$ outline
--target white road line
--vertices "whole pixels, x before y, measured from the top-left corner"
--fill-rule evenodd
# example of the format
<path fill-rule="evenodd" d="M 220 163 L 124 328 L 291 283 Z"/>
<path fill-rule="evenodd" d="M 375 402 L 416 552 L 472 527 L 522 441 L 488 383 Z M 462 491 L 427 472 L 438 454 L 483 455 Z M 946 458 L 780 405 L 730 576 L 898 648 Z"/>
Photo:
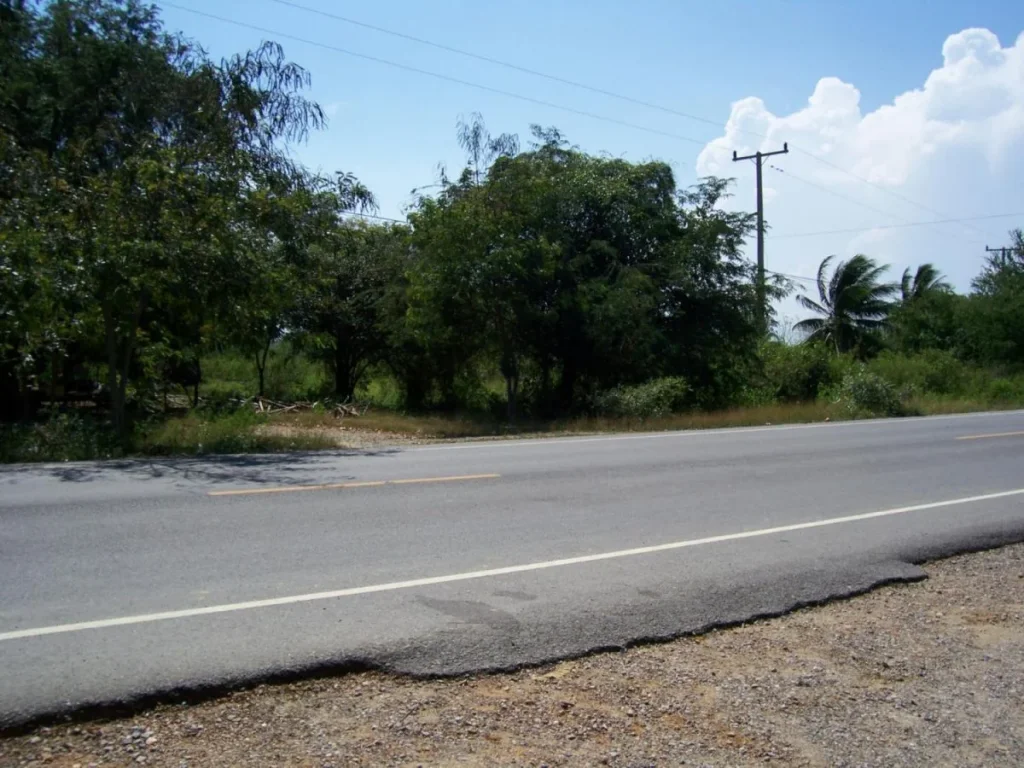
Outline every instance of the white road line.
<path fill-rule="evenodd" d="M 179 610 L 18 630 L 0 633 L 0 641 L 6 641 L 50 635 L 239 611 L 422 587 L 513 574 L 663 552 L 679 549 L 849 523 L 914 512 L 1000 499 L 1024 494 L 1023 488 L 1012 490 L 807 522 L 596 554 L 483 570 L 329 591 Z"/>
<path fill-rule="evenodd" d="M 843 421 L 749 427 L 726 427 L 706 429 L 697 428 L 632 434 L 617 434 L 587 437 L 526 438 L 486 440 L 468 440 L 460 443 L 425 446 L 401 449 L 401 453 L 408 453 L 493 448 L 525 447 L 551 445 L 573 445 L 583 443 L 664 439 L 691 439 L 705 436 L 746 434 L 764 432 L 781 432 L 802 430 L 859 427 L 868 427 L 893 424 L 912 425 L 919 422 L 953 420 L 982 417 L 1024 415 L 1024 410 L 976 412 L 915 417 L 900 417 Z"/>

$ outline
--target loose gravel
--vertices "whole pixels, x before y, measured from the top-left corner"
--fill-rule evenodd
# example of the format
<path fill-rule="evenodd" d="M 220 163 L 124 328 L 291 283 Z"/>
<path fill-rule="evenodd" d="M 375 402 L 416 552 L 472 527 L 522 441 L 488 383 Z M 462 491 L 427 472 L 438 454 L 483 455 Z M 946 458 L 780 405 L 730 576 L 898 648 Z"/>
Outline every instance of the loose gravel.
<path fill-rule="evenodd" d="M 301 766 L 305 768 L 360 766 L 738 766 L 771 764 L 802 766 L 1015 766 L 1024 764 L 1024 544 L 932 563 L 925 583 L 885 588 L 858 598 L 710 634 L 503 675 L 424 681 L 371 673 L 278 686 L 264 686 L 196 706 L 164 706 L 125 720 L 47 728 L 0 742 L 0 766 L 44 765 L 77 768 L 92 766 Z"/>

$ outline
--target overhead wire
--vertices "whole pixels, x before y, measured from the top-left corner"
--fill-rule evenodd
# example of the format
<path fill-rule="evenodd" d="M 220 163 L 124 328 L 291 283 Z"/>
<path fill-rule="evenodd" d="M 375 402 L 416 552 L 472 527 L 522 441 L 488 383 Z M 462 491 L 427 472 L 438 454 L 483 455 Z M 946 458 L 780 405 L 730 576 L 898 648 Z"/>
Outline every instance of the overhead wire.
<path fill-rule="evenodd" d="M 166 7 L 251 30 L 365 60 L 491 93 L 609 123 L 702 146 L 707 145 L 706 141 L 671 132 L 653 128 L 588 111 L 582 110 L 519 93 L 474 82 L 375 56 L 316 41 L 299 36 L 267 28 L 163 0 L 161 4 Z"/>
<path fill-rule="evenodd" d="M 358 20 L 338 14 L 304 5 L 293 0 L 269 0 L 277 4 L 413 42 L 419 44 L 548 80 L 683 118 L 720 128 L 721 122 L 603 88 L 527 67 L 507 61 Z M 939 217 L 947 218 L 948 214 L 943 213 L 894 190 L 887 188 L 835 163 L 816 153 L 794 145 L 793 150 L 865 184 Z M 763 133 L 737 127 L 739 132 L 765 139 L 770 137 Z M 986 235 L 980 229 L 965 225 L 977 234 Z"/>
<path fill-rule="evenodd" d="M 938 216 L 946 216 L 948 215 L 893 190 L 871 181 L 847 169 L 845 169 L 820 156 L 795 146 L 795 150 L 813 158 L 819 162 L 834 169 L 842 172 L 885 193 L 889 194 L 921 209 Z M 965 227 L 970 229 L 983 236 L 986 236 L 984 232 L 972 226 Z"/>
<path fill-rule="evenodd" d="M 835 234 L 849 234 L 884 229 L 891 229 L 922 226 L 929 226 L 937 224 L 958 223 L 1016 217 L 1024 217 L 1024 212 L 1015 212 L 980 216 L 951 218 L 937 220 L 880 225 L 860 228 L 838 229 L 776 235 L 772 237 L 777 240 Z"/>
<path fill-rule="evenodd" d="M 389 222 L 403 225 L 408 224 L 408 221 L 395 218 L 354 211 L 346 211 L 341 214 L 347 216 L 354 216 L 358 217 Z"/>
<path fill-rule="evenodd" d="M 788 278 L 804 282 L 816 283 L 817 279 L 816 278 L 775 271 L 776 270 L 765 269 L 765 272 L 771 274 Z"/>
<path fill-rule="evenodd" d="M 804 184 L 863 208 L 886 216 L 904 223 L 917 225 L 903 217 L 886 210 L 867 204 L 857 199 L 811 181 L 795 174 L 791 171 L 768 163 L 768 167 L 777 172 Z M 970 240 L 960 233 L 953 233 L 965 241 L 974 244 L 980 244 L 978 240 Z M 945 237 L 952 233 L 935 231 Z M 948 223 L 956 223 L 963 220 L 952 220 Z M 867 229 L 874 229 L 877 227 L 871 227 Z"/>
<path fill-rule="evenodd" d="M 580 89 L 689 119 L 716 127 L 721 129 L 721 122 L 702 117 L 622 94 L 492 57 L 480 54 L 365 22 L 298 3 L 291 0 L 269 0 L 275 3 L 312 13 L 341 22 L 367 29 L 473 59 Z"/>

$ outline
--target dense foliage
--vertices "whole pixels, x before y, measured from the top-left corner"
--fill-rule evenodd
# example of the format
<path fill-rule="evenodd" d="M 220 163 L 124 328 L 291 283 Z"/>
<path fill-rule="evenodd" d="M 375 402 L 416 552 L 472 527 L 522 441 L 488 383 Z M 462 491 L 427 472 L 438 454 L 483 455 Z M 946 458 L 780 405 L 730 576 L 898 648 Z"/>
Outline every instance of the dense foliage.
<path fill-rule="evenodd" d="M 858 413 L 897 410 L 892 398 L 917 391 L 954 395 L 990 386 L 981 369 L 1010 374 L 1024 367 L 1024 238 L 1018 229 L 1008 250 L 991 258 L 968 296 L 956 295 L 928 263 L 893 284 L 882 279 L 887 268 L 864 256 L 822 262 L 816 296 L 799 299 L 814 315 L 798 324 L 808 343 L 794 346 L 764 339 L 758 331 L 753 271 L 740 252 L 754 224 L 750 215 L 722 210 L 729 182 L 711 177 L 681 191 L 667 163 L 588 155 L 552 128 L 536 128 L 524 149 L 515 135 L 490 136 L 479 114 L 458 123 L 456 138 L 468 155 L 465 168 L 454 179 L 446 175 L 410 209 L 407 225 L 367 224 L 349 215 L 375 206 L 371 192 L 349 174 L 314 174 L 293 161 L 288 147 L 325 123 L 321 109 L 304 95 L 310 77 L 274 43 L 216 62 L 193 42 L 164 32 L 154 8 L 134 0 L 0 0 L 0 418 L 43 445 L 77 429 L 66 413 L 73 402 L 87 402 L 119 441 L 166 408 L 168 395 L 187 392 L 192 406 L 228 408 L 236 398 L 263 395 L 349 399 L 365 395 L 404 410 L 477 411 L 508 421 L 599 413 L 640 419 L 682 410 L 845 397 Z M 62 410 L 49 432 L 31 426 Z M 1008 378 L 991 398 L 1016 396 Z M 768 285 L 771 298 L 784 296 L 787 284 Z M 226 359 L 239 360 L 245 372 L 227 371 Z M 101 450 L 91 437 L 77 455 Z"/>

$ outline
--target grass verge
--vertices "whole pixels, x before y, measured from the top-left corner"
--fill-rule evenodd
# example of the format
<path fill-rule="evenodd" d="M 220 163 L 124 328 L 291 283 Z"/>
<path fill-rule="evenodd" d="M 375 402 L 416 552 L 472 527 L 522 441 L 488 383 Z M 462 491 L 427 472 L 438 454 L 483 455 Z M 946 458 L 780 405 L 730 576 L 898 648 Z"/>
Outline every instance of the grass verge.
<path fill-rule="evenodd" d="M 117 458 L 135 455 L 195 455 L 241 453 L 265 453 L 324 449 L 337 447 L 337 441 L 321 433 L 301 432 L 285 436 L 266 432 L 260 429 L 267 419 L 250 413 L 240 412 L 226 415 L 210 415 L 195 413 L 139 424 L 127 441 L 120 441 L 113 433 L 108 422 L 86 415 L 60 414 L 40 423 L 0 425 L 0 463 L 59 462 Z"/>
<path fill-rule="evenodd" d="M 126 446 L 115 439 L 107 423 L 75 414 L 60 414 L 43 423 L 0 425 L 0 463 L 104 459 L 136 455 L 197 455 L 327 450 L 349 444 L 348 435 L 374 433 L 378 443 L 386 443 L 389 437 L 433 440 L 707 429 L 837 421 L 851 419 L 849 412 L 823 400 L 809 403 L 776 404 L 711 412 L 690 412 L 651 418 L 593 417 L 548 421 L 522 421 L 513 428 L 499 421 L 467 415 L 415 415 L 383 410 L 369 412 L 362 417 L 339 420 L 327 412 L 313 411 L 270 418 L 245 411 L 226 414 L 196 412 L 140 424 Z M 1013 402 L 992 402 L 979 399 L 920 396 L 907 402 L 907 411 L 919 415 L 933 415 L 1014 409 L 1022 404 Z"/>

